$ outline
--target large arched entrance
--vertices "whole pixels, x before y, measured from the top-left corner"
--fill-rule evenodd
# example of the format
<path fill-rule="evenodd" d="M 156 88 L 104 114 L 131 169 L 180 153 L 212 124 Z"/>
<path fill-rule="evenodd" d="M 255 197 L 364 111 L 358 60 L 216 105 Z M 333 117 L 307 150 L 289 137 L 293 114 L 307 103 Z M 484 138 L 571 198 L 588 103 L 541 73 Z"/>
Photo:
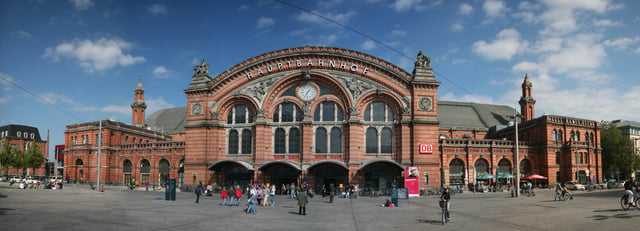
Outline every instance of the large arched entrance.
<path fill-rule="evenodd" d="M 147 159 L 143 159 L 141 162 L 140 169 L 140 178 L 138 182 L 140 185 L 149 181 L 150 173 L 150 163 Z"/>
<path fill-rule="evenodd" d="M 244 189 L 252 183 L 254 169 L 252 165 L 243 161 L 239 160 L 223 160 L 215 163 L 211 166 L 209 168 L 210 171 L 214 171 L 213 177 L 213 181 L 219 186 L 240 186 Z"/>
<path fill-rule="evenodd" d="M 508 159 L 504 158 L 499 161 L 496 176 L 502 185 L 505 185 L 509 183 L 512 177 L 510 176 L 512 171 L 511 163 Z M 505 177 L 505 176 L 509 176 L 510 177 Z"/>
<path fill-rule="evenodd" d="M 123 162 L 123 185 L 127 185 L 131 183 L 132 171 L 132 163 L 129 159 L 125 159 Z"/>
<path fill-rule="evenodd" d="M 464 171 L 465 172 L 464 162 L 460 159 L 459 158 L 455 158 L 450 162 L 449 167 L 449 177 L 450 177 L 449 181 L 449 185 L 452 185 L 463 186 L 465 177 Z"/>
<path fill-rule="evenodd" d="M 476 182 L 475 183 L 481 182 L 485 184 L 487 184 L 489 180 L 488 178 L 484 179 L 481 178 L 483 175 L 488 173 L 489 167 L 488 161 L 485 159 L 480 158 L 480 159 L 477 160 L 474 165 L 475 173 L 475 178 Z"/>
<path fill-rule="evenodd" d="M 170 174 L 170 165 L 169 161 L 165 159 L 161 159 L 159 163 L 159 184 L 163 186 L 165 185 L 165 180 L 168 179 L 169 179 Z"/>
<path fill-rule="evenodd" d="M 307 171 L 314 179 L 316 191 L 324 185 L 328 189 L 332 185 L 339 190 L 342 184 L 342 188 L 346 187 L 348 183 L 348 167 L 343 163 L 339 161 L 331 160 L 322 160 L 324 161 L 319 161 L 310 166 Z"/>
<path fill-rule="evenodd" d="M 519 174 L 522 174 L 519 176 L 523 177 L 530 176 L 531 174 L 531 162 L 527 159 L 523 159 L 520 163 L 520 169 Z"/>
<path fill-rule="evenodd" d="M 400 188 L 404 183 L 401 174 L 404 170 L 403 166 L 392 160 L 379 158 L 363 161 L 359 171 L 358 177 L 364 177 L 363 181 L 363 185 L 359 185 L 359 188 L 366 191 L 371 190 L 381 192 L 385 194 L 390 193 L 391 185 L 394 180 L 400 184 Z"/>
<path fill-rule="evenodd" d="M 75 163 L 76 168 L 74 182 L 77 182 L 84 183 L 84 165 L 82 160 L 81 159 L 77 159 Z"/>
<path fill-rule="evenodd" d="M 298 178 L 300 177 L 301 169 L 295 164 L 289 162 L 283 161 L 275 161 L 264 164 L 260 169 L 264 175 L 264 182 L 270 185 L 275 185 L 276 193 L 280 194 L 283 185 L 289 185 L 292 183 L 296 183 Z"/>

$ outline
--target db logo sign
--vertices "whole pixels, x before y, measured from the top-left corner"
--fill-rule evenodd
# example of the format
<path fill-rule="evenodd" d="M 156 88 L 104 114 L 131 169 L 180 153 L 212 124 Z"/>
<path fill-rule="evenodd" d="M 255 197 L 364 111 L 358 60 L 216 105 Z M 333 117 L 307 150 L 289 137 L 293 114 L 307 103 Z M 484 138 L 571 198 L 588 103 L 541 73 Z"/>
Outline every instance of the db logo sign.
<path fill-rule="evenodd" d="M 433 145 L 431 144 L 419 144 L 419 153 L 424 154 L 432 154 L 433 152 Z"/>

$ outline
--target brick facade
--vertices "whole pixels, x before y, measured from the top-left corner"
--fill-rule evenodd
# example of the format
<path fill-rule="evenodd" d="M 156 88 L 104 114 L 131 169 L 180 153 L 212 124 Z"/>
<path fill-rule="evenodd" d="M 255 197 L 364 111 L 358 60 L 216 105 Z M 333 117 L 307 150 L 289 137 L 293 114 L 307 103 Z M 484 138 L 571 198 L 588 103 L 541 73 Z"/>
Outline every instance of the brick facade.
<path fill-rule="evenodd" d="M 203 61 L 194 68 L 195 72 L 185 93 L 187 100 L 183 133 L 169 135 L 139 127 L 134 105 L 142 105 L 144 92 L 139 82 L 132 106 L 134 125 L 102 120 L 105 138 L 102 147 L 102 180 L 114 184 L 127 184 L 123 171 L 126 160 L 132 163 L 131 176 L 143 179 L 141 163 L 146 160 L 150 165 L 148 181 L 153 184 L 161 183 L 160 161 L 169 161 L 169 178 L 179 178 L 179 185 L 214 184 L 221 186 L 260 183 L 281 184 L 306 181 L 313 185 L 333 183 L 380 189 L 388 188 L 392 181 L 402 182 L 404 166 L 419 166 L 422 188 L 475 182 L 474 171 L 479 160 L 488 162 L 487 172 L 494 174 L 507 162 L 511 167 L 510 173 L 514 174 L 514 127 L 507 125 L 509 112 L 502 112 L 500 124 L 488 124 L 463 127 L 445 125 L 457 123 L 456 117 L 440 116 L 439 107 L 456 108 L 470 103 L 438 102 L 438 83 L 433 74 L 429 58 L 419 53 L 412 74 L 381 59 L 352 50 L 324 47 L 300 47 L 269 52 L 247 60 L 214 77 L 208 76 L 208 64 Z M 600 181 L 602 175 L 598 125 L 595 121 L 548 115 L 533 119 L 534 103 L 531 83 L 526 76 L 520 103 L 525 118 L 519 124 L 519 161 L 527 166 L 521 176 L 536 174 L 548 176 L 550 183 L 575 179 L 576 163 L 579 171 L 589 171 L 590 179 Z M 65 175 L 87 181 L 95 180 L 97 151 L 95 143 L 98 121 L 66 126 Z M 433 144 L 433 153 L 419 153 L 419 144 Z M 95 137 L 86 144 L 79 144 L 75 137 Z M 580 134 L 580 140 L 570 140 L 571 132 Z M 300 92 L 303 84 L 311 93 Z"/>

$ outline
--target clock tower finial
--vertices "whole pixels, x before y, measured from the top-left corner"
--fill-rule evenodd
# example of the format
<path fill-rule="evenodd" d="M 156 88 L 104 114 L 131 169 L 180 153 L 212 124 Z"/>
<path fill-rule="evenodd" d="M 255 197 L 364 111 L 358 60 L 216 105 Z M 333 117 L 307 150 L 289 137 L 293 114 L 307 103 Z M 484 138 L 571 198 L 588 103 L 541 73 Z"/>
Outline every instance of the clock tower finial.
<path fill-rule="evenodd" d="M 134 91 L 135 92 L 134 101 L 131 105 L 132 111 L 132 125 L 140 127 L 144 127 L 145 125 L 145 111 L 147 107 L 146 103 L 144 101 L 144 89 L 141 82 L 141 79 L 139 79 L 138 83 Z"/>
<path fill-rule="evenodd" d="M 525 73 L 523 84 L 521 85 L 522 89 L 522 95 L 520 100 L 519 103 L 521 107 L 521 112 L 523 116 L 523 120 L 526 121 L 530 120 L 534 118 L 534 112 L 536 100 L 532 97 L 532 84 L 529 79 L 528 74 L 529 73 Z"/>

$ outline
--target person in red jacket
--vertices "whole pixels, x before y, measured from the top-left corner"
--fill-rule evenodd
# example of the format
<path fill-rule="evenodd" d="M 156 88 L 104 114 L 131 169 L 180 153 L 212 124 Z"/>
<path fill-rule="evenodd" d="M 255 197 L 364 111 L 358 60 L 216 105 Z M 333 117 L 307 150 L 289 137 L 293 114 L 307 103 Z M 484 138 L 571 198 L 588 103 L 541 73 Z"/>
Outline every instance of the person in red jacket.
<path fill-rule="evenodd" d="M 239 185 L 236 185 L 235 190 L 235 197 L 237 201 L 236 202 L 236 206 L 239 206 L 240 200 L 240 199 L 242 196 L 242 190 L 241 190 Z M 233 202 L 230 203 L 233 204 Z"/>
<path fill-rule="evenodd" d="M 226 205 L 227 196 L 227 192 L 226 187 L 222 187 L 224 188 L 221 191 L 220 197 L 223 201 L 222 204 L 219 205 Z"/>

